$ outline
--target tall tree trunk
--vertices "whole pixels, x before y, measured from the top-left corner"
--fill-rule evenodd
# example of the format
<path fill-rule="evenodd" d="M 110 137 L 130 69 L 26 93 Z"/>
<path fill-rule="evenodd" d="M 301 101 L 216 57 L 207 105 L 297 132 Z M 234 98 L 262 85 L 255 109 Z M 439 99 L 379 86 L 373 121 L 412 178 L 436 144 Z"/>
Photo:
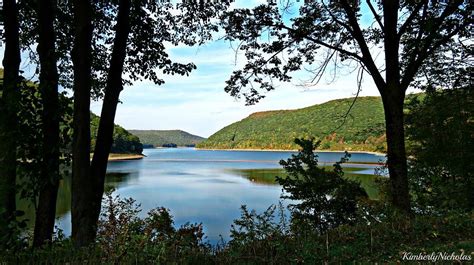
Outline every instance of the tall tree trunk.
<path fill-rule="evenodd" d="M 110 65 L 108 73 L 104 97 L 94 154 L 91 165 L 91 175 L 93 176 L 96 193 L 92 202 L 91 217 L 96 223 L 99 217 L 104 186 L 108 158 L 113 141 L 114 121 L 120 93 L 123 88 L 122 79 L 122 75 L 126 53 L 127 42 L 130 29 L 129 25 L 131 4 L 131 0 L 120 0 L 117 18 L 116 32 Z"/>
<path fill-rule="evenodd" d="M 42 0 L 37 2 L 39 37 L 37 50 L 39 55 L 40 65 L 39 87 L 43 106 L 42 116 L 43 132 L 41 178 L 38 206 L 36 214 L 33 246 L 38 247 L 51 240 L 54 229 L 57 196 L 60 178 L 59 173 L 59 147 L 60 149 L 59 122 L 60 116 L 58 98 L 58 82 L 57 59 L 55 48 L 55 44 L 56 36 L 53 23 L 55 15 L 56 1 L 52 0 Z"/>
<path fill-rule="evenodd" d="M 410 213 L 410 202 L 407 171 L 407 160 L 405 146 L 404 123 L 404 116 L 403 111 L 406 87 L 401 86 L 399 47 L 400 41 L 398 33 L 398 19 L 399 1 L 383 1 L 384 36 L 386 85 L 383 87 L 379 87 L 383 102 L 386 125 L 387 149 L 387 161 L 390 177 L 392 202 L 395 207 L 407 213 Z"/>
<path fill-rule="evenodd" d="M 405 95 L 405 90 L 400 91 L 398 87 L 396 89 L 388 87 L 382 95 L 386 125 L 387 149 L 387 162 L 390 178 L 392 202 L 395 207 L 406 212 L 410 212 L 410 201 L 407 172 L 407 161 L 405 145 L 404 122 L 404 116 L 403 111 Z"/>
<path fill-rule="evenodd" d="M 16 205 L 15 200 L 16 188 L 16 159 L 17 137 L 16 133 L 17 125 L 17 113 L 18 91 L 17 86 L 19 79 L 20 51 L 19 38 L 18 8 L 15 0 L 3 0 L 4 31 L 5 47 L 3 63 L 4 70 L 3 85 L 1 90 L 0 103 L 0 214 L 0 236 L 2 242 L 9 239 L 10 232 L 8 228 L 8 223 L 15 217 Z"/>
<path fill-rule="evenodd" d="M 91 208 L 91 198 L 94 198 L 96 192 L 93 185 L 94 181 L 90 173 L 90 103 L 91 81 L 92 51 L 92 33 L 93 29 L 92 20 L 92 9 L 90 0 L 74 0 L 74 16 L 75 34 L 74 47 L 72 52 L 72 56 L 74 71 L 74 103 L 73 126 L 73 152 L 72 200 L 72 238 L 75 246 L 83 246 L 94 240 L 96 223 L 89 217 Z"/>
<path fill-rule="evenodd" d="M 76 217 L 73 216 L 73 236 L 76 246 L 85 246 L 93 242 L 95 238 L 97 230 L 97 224 L 101 208 L 101 204 L 108 158 L 113 139 L 113 132 L 115 115 L 120 93 L 122 89 L 122 74 L 126 51 L 127 41 L 130 29 L 129 20 L 131 4 L 131 0 L 120 0 L 119 5 L 117 19 L 116 32 L 108 76 L 96 143 L 92 162 L 90 167 L 89 176 L 80 180 L 73 181 L 73 193 L 84 192 L 81 196 L 77 198 L 76 203 L 72 205 L 76 210 Z M 83 190 L 87 190 L 86 194 Z M 82 181 L 86 179 L 89 181 Z"/>

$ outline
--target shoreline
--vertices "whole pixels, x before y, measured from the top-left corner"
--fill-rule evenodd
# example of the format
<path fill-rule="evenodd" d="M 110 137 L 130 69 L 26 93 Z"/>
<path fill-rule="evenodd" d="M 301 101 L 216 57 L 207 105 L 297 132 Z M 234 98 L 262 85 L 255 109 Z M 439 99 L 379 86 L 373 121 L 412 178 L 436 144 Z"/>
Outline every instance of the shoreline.
<path fill-rule="evenodd" d="M 299 150 L 278 149 L 222 149 L 202 148 L 195 148 L 196 150 L 217 151 L 241 151 L 262 152 L 298 152 Z M 378 152 L 372 151 L 364 151 L 356 150 L 358 151 L 344 150 L 325 150 L 317 149 L 316 152 L 340 153 L 343 152 L 347 151 L 349 153 L 365 153 L 377 155 L 384 156 L 387 154 L 385 153 Z"/>
<path fill-rule="evenodd" d="M 108 158 L 108 162 L 113 161 L 125 161 L 138 160 L 142 159 L 147 156 L 140 154 L 125 154 L 111 153 Z M 91 161 L 92 159 L 92 155 L 94 154 L 91 154 Z"/>
<path fill-rule="evenodd" d="M 136 160 L 144 159 L 145 155 L 139 154 L 112 154 L 108 156 L 108 161 L 121 161 Z M 114 156 L 115 155 L 117 156 Z"/>

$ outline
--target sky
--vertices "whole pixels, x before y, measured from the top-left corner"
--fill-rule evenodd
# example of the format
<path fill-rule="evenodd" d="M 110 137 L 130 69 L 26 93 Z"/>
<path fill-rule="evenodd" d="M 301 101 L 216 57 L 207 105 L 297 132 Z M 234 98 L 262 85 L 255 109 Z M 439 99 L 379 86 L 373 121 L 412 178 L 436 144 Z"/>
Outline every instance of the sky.
<path fill-rule="evenodd" d="M 194 62 L 198 68 L 187 77 L 176 76 L 167 76 L 163 77 L 166 83 L 160 87 L 148 82 L 140 82 L 124 89 L 120 98 L 123 103 L 118 106 L 116 122 L 128 129 L 179 129 L 205 137 L 232 123 L 242 119 L 254 112 L 261 111 L 283 109 L 295 109 L 325 102 L 333 99 L 350 97 L 354 96 L 357 90 L 356 75 L 347 73 L 331 83 L 329 75 L 314 87 L 304 87 L 300 85 L 312 75 L 303 71 L 296 76 L 291 83 L 279 83 L 275 90 L 265 93 L 265 98 L 255 105 L 251 106 L 245 106 L 245 99 L 234 99 L 224 91 L 225 82 L 230 76 L 233 70 L 244 62 L 242 57 L 235 63 L 235 54 L 229 44 L 221 41 L 208 44 L 203 47 L 181 48 L 170 48 L 170 58 L 180 62 Z M 378 91 L 369 77 L 364 80 L 361 95 L 378 95 Z M 101 106 L 100 102 L 92 103 L 92 110 L 97 114 Z"/>
<path fill-rule="evenodd" d="M 266 97 L 254 106 L 245 106 L 245 99 L 234 99 L 224 91 L 225 82 L 231 75 L 232 71 L 242 66 L 246 62 L 242 55 L 238 55 L 236 60 L 236 55 L 229 42 L 220 40 L 211 42 L 199 47 L 169 46 L 170 60 L 183 63 L 192 62 L 198 67 L 188 77 L 174 75 L 162 76 L 166 83 L 160 86 L 147 81 L 137 82 L 131 86 L 125 87 L 120 96 L 121 103 L 118 107 L 115 122 L 127 129 L 169 130 L 178 129 L 204 137 L 208 137 L 222 128 L 232 123 L 243 119 L 253 113 L 259 111 L 302 108 L 334 99 L 353 97 L 357 90 L 356 74 L 346 70 L 339 72 L 336 81 L 328 74 L 316 86 L 306 87 L 300 86 L 312 76 L 309 72 L 301 71 L 295 74 L 291 83 L 278 83 L 275 90 L 265 93 Z M 360 96 L 378 96 L 379 94 L 370 76 L 365 75 Z M 241 7 L 244 2 L 246 7 L 266 2 L 261 0 L 241 1 L 237 0 L 236 6 Z M 95 114 L 100 114 L 101 102 L 92 101 L 91 109 Z M 23 63 L 22 68 L 27 72 L 31 71 L 31 67 Z M 0 57 L 3 57 L 3 46 L 0 50 Z"/>

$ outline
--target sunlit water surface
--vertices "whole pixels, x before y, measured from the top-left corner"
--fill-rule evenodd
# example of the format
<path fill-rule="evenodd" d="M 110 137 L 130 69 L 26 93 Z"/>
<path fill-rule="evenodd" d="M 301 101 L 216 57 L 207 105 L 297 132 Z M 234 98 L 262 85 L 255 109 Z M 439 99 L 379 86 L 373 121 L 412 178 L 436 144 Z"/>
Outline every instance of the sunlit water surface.
<path fill-rule="evenodd" d="M 132 197 L 141 205 L 143 217 L 152 208 L 163 206 L 169 209 L 174 218 L 175 226 L 179 226 L 188 222 L 193 223 L 202 223 L 208 240 L 212 243 L 218 242 L 221 234 L 224 240 L 229 240 L 230 225 L 240 216 L 240 205 L 247 205 L 248 209 L 255 209 L 258 213 L 263 211 L 273 204 L 278 204 L 282 191 L 281 187 L 273 182 L 273 173 L 278 174 L 281 167 L 278 162 L 291 156 L 292 152 L 242 151 L 220 151 L 198 150 L 191 148 L 171 148 L 167 149 L 145 149 L 143 153 L 147 156 L 141 160 L 108 162 L 106 186 L 116 188 L 116 193 L 123 197 Z M 69 181 L 63 181 L 58 200 L 58 226 L 66 235 L 70 235 L 70 192 Z M 376 196 L 372 186 L 375 164 L 349 164 L 350 171 L 354 178 L 358 178 L 371 196 Z M 384 160 L 383 156 L 366 153 L 353 153 L 349 162 L 378 163 Z M 330 165 L 342 157 L 344 153 L 332 152 L 320 152 L 319 161 Z M 288 205 L 289 201 L 283 201 L 284 205 Z"/>

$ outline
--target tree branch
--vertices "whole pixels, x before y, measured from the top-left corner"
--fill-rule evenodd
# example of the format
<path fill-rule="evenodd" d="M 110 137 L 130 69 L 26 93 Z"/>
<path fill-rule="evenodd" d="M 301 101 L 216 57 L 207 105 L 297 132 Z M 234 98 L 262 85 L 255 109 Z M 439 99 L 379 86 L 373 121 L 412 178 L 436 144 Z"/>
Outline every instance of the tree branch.
<path fill-rule="evenodd" d="M 266 65 L 268 62 L 279 54 L 286 49 L 292 45 L 295 41 L 292 41 L 288 43 L 288 44 L 277 51 L 275 53 L 265 60 L 263 64 Z M 245 81 L 248 81 L 251 77 L 256 76 L 256 74 L 253 70 L 252 72 L 248 73 L 247 78 L 246 76 Z M 251 86 L 253 85 L 251 84 L 253 83 L 249 82 Z"/>
<path fill-rule="evenodd" d="M 370 0 L 366 0 L 367 3 L 371 11 L 380 27 L 384 33 L 385 34 L 386 34 L 384 25 L 383 24 L 381 20 L 381 18 L 379 14 L 378 15 L 372 4 Z"/>
<path fill-rule="evenodd" d="M 361 50 L 362 54 L 361 62 L 365 65 L 368 71 L 372 76 L 377 87 L 381 92 L 383 91 L 385 86 L 385 82 L 380 73 L 372 57 L 369 49 L 365 40 L 362 32 L 360 28 L 355 14 L 346 1 L 340 1 L 347 15 L 349 20 L 349 24 L 353 30 L 353 36 L 356 40 Z"/>
<path fill-rule="evenodd" d="M 304 38 L 315 43 L 327 48 L 335 50 L 341 53 L 354 58 L 355 59 L 359 61 L 362 61 L 363 59 L 361 56 L 353 52 L 348 51 L 346 50 L 321 41 L 313 38 L 307 35 L 303 36 L 303 38 Z M 282 24 L 280 25 L 274 25 L 274 27 L 279 27 L 287 30 L 292 32 L 296 32 L 294 29 L 289 27 Z"/>
<path fill-rule="evenodd" d="M 321 2 L 323 6 L 328 13 L 335 22 L 345 28 L 349 31 L 349 33 L 353 34 L 352 30 L 349 25 L 341 21 L 335 16 L 333 14 L 328 7 L 324 3 L 324 1 Z"/>
<path fill-rule="evenodd" d="M 426 50 L 422 51 L 418 56 L 414 62 L 408 65 L 401 82 L 402 87 L 408 87 L 411 81 L 415 77 L 417 70 L 422 65 L 424 60 L 438 48 L 448 41 L 454 36 L 459 33 L 462 27 L 466 26 L 468 25 L 462 25 L 457 28 L 457 29 L 435 43 L 430 47 L 426 48 Z"/>
<path fill-rule="evenodd" d="M 356 102 L 358 98 L 361 91 L 361 85 L 363 77 L 364 69 L 362 66 L 361 67 L 359 70 L 357 78 L 357 82 L 358 86 L 356 94 L 349 108 L 346 112 L 342 117 L 343 118 L 343 122 L 337 127 L 330 132 L 329 135 L 332 134 L 344 126 L 350 113 Z"/>
<path fill-rule="evenodd" d="M 419 49 L 416 52 L 414 51 L 403 75 L 401 85 L 406 89 L 412 80 L 415 76 L 417 71 L 422 64 L 425 59 L 433 52 L 442 45 L 446 43 L 449 39 L 456 35 L 460 30 L 469 24 L 469 22 L 464 23 L 448 34 L 434 43 L 433 42 L 437 33 L 438 33 L 441 27 L 442 23 L 445 19 L 456 11 L 458 5 L 463 2 L 459 0 L 455 2 L 450 2 L 448 6 L 443 10 L 442 14 L 438 17 L 435 25 L 429 33 L 427 37 L 423 40 L 424 45 Z"/>
<path fill-rule="evenodd" d="M 327 66 L 328 66 L 330 61 L 337 51 L 333 50 L 326 58 L 321 66 L 318 70 L 313 72 L 314 76 L 311 81 L 311 83 L 319 83 L 323 75 L 323 74 L 326 70 Z M 315 82 L 316 78 L 318 80 Z"/>
<path fill-rule="evenodd" d="M 425 7 L 427 6 L 428 2 L 429 1 L 420 1 L 413 11 L 412 12 L 407 19 L 402 25 L 399 30 L 398 36 L 399 38 L 405 33 L 408 28 L 408 27 L 413 20 L 416 16 L 421 8 L 422 7 L 425 5 Z"/>

